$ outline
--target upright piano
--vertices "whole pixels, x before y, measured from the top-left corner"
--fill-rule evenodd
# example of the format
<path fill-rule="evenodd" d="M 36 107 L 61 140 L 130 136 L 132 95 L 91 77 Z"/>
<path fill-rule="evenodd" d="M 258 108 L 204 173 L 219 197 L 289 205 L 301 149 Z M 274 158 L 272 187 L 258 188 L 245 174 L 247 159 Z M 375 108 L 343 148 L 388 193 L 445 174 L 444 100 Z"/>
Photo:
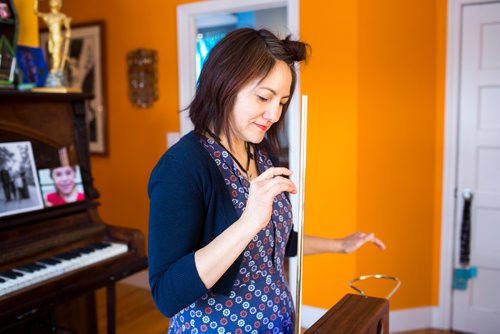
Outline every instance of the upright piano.
<path fill-rule="evenodd" d="M 107 287 L 108 332 L 114 332 L 114 282 L 148 267 L 143 235 L 140 231 L 109 225 L 102 221 L 97 211 L 99 194 L 93 185 L 86 122 L 86 104 L 91 96 L 87 94 L 71 93 L 64 94 L 0 91 L 0 168 L 10 167 L 12 173 L 23 172 L 23 186 L 17 185 L 10 194 L 4 193 L 11 190 L 0 187 L 0 333 L 37 332 L 42 333 L 44 323 L 50 328 L 48 332 L 71 333 L 97 333 L 97 326 L 94 291 L 102 287 Z M 64 163 L 78 167 L 85 199 L 51 207 L 44 205 L 40 171 L 58 167 Z M 17 198 L 13 198 L 15 190 L 19 190 Z"/>

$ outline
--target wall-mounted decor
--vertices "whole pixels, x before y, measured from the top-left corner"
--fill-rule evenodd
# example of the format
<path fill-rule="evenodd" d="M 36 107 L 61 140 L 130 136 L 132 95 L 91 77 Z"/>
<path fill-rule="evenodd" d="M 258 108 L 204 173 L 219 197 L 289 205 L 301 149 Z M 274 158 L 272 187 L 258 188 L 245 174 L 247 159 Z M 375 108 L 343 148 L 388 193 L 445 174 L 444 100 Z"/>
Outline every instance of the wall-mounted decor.
<path fill-rule="evenodd" d="M 127 56 L 128 68 L 129 98 L 134 105 L 143 108 L 149 108 L 158 98 L 158 81 L 157 58 L 157 54 L 156 50 L 138 49 L 128 53 Z"/>
<path fill-rule="evenodd" d="M 65 79 L 69 87 L 80 88 L 82 92 L 94 94 L 94 98 L 87 103 L 86 108 L 86 114 L 90 144 L 90 152 L 96 154 L 107 154 L 107 111 L 105 99 L 105 69 L 104 65 L 105 53 L 104 45 L 105 35 L 105 27 L 103 21 L 99 21 L 82 24 L 73 24 L 71 30 L 71 41 L 69 49 L 69 58 L 66 62 L 64 70 Z M 47 56 L 47 47 L 48 31 L 41 31 L 40 36 L 40 44 L 44 51 Z"/>

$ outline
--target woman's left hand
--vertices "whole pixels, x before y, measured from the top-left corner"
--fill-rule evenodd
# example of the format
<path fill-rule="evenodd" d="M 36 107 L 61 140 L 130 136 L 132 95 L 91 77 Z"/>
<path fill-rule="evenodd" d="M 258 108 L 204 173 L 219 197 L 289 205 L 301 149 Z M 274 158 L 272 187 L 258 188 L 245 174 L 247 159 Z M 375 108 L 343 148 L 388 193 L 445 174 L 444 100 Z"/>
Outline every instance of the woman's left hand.
<path fill-rule="evenodd" d="M 385 244 L 380 240 L 376 238 L 374 233 L 369 233 L 369 234 L 361 232 L 356 232 L 341 239 L 337 239 L 340 244 L 340 248 L 342 253 L 352 253 L 365 244 L 369 242 L 374 244 L 377 247 L 382 250 L 386 248 Z"/>

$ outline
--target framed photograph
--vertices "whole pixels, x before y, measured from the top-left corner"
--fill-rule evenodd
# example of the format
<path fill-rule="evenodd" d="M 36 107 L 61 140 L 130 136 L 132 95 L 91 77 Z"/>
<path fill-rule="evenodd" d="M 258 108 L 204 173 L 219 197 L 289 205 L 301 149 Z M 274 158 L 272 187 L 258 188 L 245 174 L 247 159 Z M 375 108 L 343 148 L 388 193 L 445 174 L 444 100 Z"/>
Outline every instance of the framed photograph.
<path fill-rule="evenodd" d="M 8 142 L 0 143 L 0 181 L 2 185 L 2 189 L 0 192 L 0 217 L 31 211 L 43 208 L 43 202 L 41 196 L 37 173 L 31 142 L 27 141 L 21 141 L 19 142 Z"/>
<path fill-rule="evenodd" d="M 94 98 L 87 103 L 86 112 L 90 145 L 90 152 L 96 154 L 107 154 L 107 111 L 105 99 L 105 76 L 104 63 L 103 59 L 105 59 L 104 46 L 105 31 L 104 30 L 104 22 L 99 21 L 83 24 L 76 24 L 71 26 L 71 40 L 69 48 L 69 58 L 66 62 L 64 72 L 68 87 L 74 87 L 79 88 L 84 92 L 94 94 Z M 40 44 L 43 49 L 50 69 L 50 58 L 47 45 L 48 35 L 47 31 L 40 32 Z"/>
<path fill-rule="evenodd" d="M 45 206 L 48 207 L 56 206 L 83 200 L 85 199 L 84 189 L 79 167 L 80 166 L 60 166 L 55 168 L 39 169 L 40 185 Z"/>
<path fill-rule="evenodd" d="M 2 1 L 0 1 L 0 18 L 6 20 L 10 18 L 11 18 L 12 15 L 8 5 L 6 2 Z"/>
<path fill-rule="evenodd" d="M 39 87 L 43 87 L 45 83 L 46 78 L 48 74 L 48 70 L 46 65 L 44 56 L 41 48 L 30 47 L 19 45 L 17 47 L 16 53 L 18 61 L 18 66 L 22 74 L 22 83 L 33 83 Z"/>
<path fill-rule="evenodd" d="M 6 36 L 7 35 L 0 34 L 0 88 L 14 88 L 13 84 L 16 65 L 16 60 L 14 48 L 12 44 Z"/>

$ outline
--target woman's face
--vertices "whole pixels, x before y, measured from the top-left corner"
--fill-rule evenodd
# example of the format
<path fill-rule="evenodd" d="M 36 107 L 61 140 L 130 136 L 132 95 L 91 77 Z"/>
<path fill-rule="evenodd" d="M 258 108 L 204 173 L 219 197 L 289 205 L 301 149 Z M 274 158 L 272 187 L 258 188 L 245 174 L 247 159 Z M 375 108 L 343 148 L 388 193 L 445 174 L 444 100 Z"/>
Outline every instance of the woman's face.
<path fill-rule="evenodd" d="M 245 141 L 253 143 L 260 143 L 263 139 L 267 130 L 280 119 L 283 106 L 289 99 L 292 79 L 291 70 L 285 62 L 281 61 L 277 61 L 275 65 L 268 75 L 263 80 L 257 79 L 244 86 L 239 92 L 231 116 L 230 123 L 233 134 L 233 140 L 236 145 L 238 141 Z"/>
<path fill-rule="evenodd" d="M 62 167 L 54 168 L 51 175 L 56 187 L 58 192 L 63 195 L 68 195 L 73 191 L 75 183 L 74 184 L 75 173 L 72 167 L 68 166 L 64 166 Z"/>

